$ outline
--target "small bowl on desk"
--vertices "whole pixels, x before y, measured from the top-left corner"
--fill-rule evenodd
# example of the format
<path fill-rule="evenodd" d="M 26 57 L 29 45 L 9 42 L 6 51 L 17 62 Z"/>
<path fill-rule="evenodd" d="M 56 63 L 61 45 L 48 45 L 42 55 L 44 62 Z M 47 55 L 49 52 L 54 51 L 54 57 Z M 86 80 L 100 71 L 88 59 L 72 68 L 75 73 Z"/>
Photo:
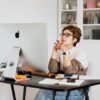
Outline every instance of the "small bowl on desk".
<path fill-rule="evenodd" d="M 63 79 L 64 78 L 64 74 L 58 74 L 54 77 L 57 79 Z"/>

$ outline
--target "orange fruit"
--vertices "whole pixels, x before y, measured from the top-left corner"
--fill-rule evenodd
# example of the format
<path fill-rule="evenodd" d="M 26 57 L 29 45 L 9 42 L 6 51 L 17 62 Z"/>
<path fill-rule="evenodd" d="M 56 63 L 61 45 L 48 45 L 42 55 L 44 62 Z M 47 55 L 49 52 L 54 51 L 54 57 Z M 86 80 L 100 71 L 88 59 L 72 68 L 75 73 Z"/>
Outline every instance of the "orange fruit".
<path fill-rule="evenodd" d="M 24 75 L 16 75 L 16 79 L 25 79 L 28 78 Z"/>

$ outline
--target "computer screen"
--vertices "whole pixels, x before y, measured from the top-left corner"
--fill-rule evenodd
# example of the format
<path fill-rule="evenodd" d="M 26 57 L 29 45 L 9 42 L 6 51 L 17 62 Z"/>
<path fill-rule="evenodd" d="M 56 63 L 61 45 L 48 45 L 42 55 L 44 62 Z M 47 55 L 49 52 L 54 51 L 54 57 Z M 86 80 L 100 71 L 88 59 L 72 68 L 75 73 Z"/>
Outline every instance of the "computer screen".
<path fill-rule="evenodd" d="M 48 60 L 47 37 L 47 29 L 46 24 L 42 23 L 9 23 L 5 24 L 0 24 L 0 63 L 4 63 L 7 62 L 10 56 L 11 52 L 14 46 L 15 47 L 20 47 L 21 49 L 21 56 L 19 62 L 19 63 L 23 64 L 21 63 L 27 63 L 34 66 L 39 67 L 37 68 L 41 69 L 45 71 L 47 70 Z"/>

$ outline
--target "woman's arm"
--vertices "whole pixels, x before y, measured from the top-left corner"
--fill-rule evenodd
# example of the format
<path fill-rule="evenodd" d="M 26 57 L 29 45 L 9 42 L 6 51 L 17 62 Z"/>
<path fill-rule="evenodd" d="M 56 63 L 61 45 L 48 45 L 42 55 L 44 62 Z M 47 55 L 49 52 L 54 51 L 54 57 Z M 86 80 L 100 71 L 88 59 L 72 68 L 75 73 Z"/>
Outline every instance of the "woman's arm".
<path fill-rule="evenodd" d="M 74 59 L 71 59 L 70 56 L 66 55 L 64 55 L 63 59 L 65 63 L 64 64 L 63 68 L 66 74 L 67 73 L 74 73 L 81 74 L 85 75 L 87 70 L 88 65 L 87 56 L 86 52 L 82 51 L 81 51 L 79 52 L 78 52 Z"/>
<path fill-rule="evenodd" d="M 73 59 L 72 61 L 71 59 L 71 65 L 69 66 L 64 66 L 64 72 L 67 73 L 74 73 L 82 75 L 86 75 L 86 70 L 88 69 L 84 69 L 84 65 L 83 67 L 82 65 L 77 59 Z"/>
<path fill-rule="evenodd" d="M 56 60 L 58 59 L 53 59 L 51 58 L 49 62 L 48 68 L 50 73 L 57 73 L 59 71 L 60 63 Z"/>
<path fill-rule="evenodd" d="M 48 67 L 50 73 L 57 73 L 59 71 L 60 65 L 58 52 L 61 44 L 60 41 L 57 40 L 57 41 L 54 46 L 53 48 L 51 57 L 49 62 Z"/>

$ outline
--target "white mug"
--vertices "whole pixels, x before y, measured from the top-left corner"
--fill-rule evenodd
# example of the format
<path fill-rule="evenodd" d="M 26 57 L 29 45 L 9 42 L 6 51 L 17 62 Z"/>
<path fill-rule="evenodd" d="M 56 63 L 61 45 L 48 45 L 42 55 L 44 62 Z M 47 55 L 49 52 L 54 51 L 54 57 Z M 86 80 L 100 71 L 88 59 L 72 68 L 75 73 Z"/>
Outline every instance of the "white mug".
<path fill-rule="evenodd" d="M 64 10 L 66 10 L 70 9 L 70 5 L 71 4 L 67 3 L 65 4 L 64 5 Z"/>

